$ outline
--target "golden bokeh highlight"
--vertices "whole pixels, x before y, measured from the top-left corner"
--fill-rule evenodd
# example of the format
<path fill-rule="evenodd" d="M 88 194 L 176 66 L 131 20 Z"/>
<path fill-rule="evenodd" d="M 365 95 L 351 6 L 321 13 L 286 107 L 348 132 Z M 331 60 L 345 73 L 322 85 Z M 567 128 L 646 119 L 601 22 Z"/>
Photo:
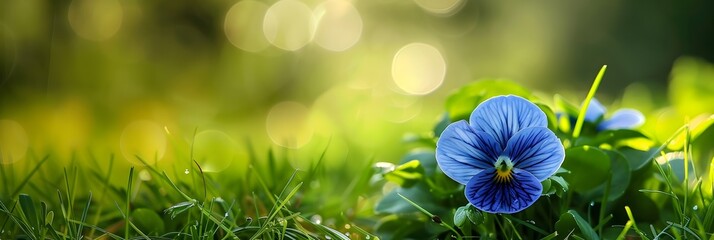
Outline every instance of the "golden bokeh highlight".
<path fill-rule="evenodd" d="M 301 148 L 311 140 L 315 129 L 310 124 L 310 110 L 302 104 L 295 102 L 288 101 L 279 103 L 271 108 L 267 116 L 266 123 L 266 129 L 269 137 L 273 143 L 283 147 L 295 149 Z"/>
<path fill-rule="evenodd" d="M 123 18 L 123 10 L 119 0 L 73 0 L 70 4 L 68 11 L 68 19 L 71 27 L 78 36 L 90 40 L 99 41 L 108 39 L 115 35 L 119 30 L 122 24 Z"/>
<path fill-rule="evenodd" d="M 167 143 L 166 136 L 162 126 L 154 122 L 146 120 L 139 120 L 131 123 L 124 128 L 120 138 L 120 149 L 124 157 L 131 163 L 135 165 L 143 165 L 142 160 L 148 164 L 152 165 L 163 158 L 166 151 Z"/>
<path fill-rule="evenodd" d="M 399 89 L 409 94 L 418 95 L 423 95 L 431 93 L 435 90 L 443 83 L 446 72 L 446 62 L 438 49 L 430 45 L 422 43 L 412 43 L 403 47 L 395 54 L 392 64 L 392 74 L 393 80 Z"/>
<path fill-rule="evenodd" d="M 238 156 L 238 146 L 237 142 L 225 133 L 217 130 L 207 130 L 196 134 L 192 145 L 193 159 L 197 161 L 201 168 L 205 172 L 220 172 L 226 169 Z"/>
<path fill-rule="evenodd" d="M 357 10 L 349 1 L 341 0 L 329 0 L 316 7 L 314 12 L 318 22 L 317 28 L 315 34 L 314 41 L 320 46 L 328 50 L 337 52 L 344 51 L 352 47 L 359 41 L 362 34 L 363 24 L 362 18 Z"/>
<path fill-rule="evenodd" d="M 311 9 L 303 3 L 297 0 L 281 0 L 272 5 L 266 12 L 263 22 L 263 29 L 264 35 L 269 42 L 275 46 L 284 50 L 291 51 L 295 51 L 300 49 L 312 41 L 316 26 L 316 22 Z"/>
<path fill-rule="evenodd" d="M 0 119 L 0 164 L 11 164 L 25 158 L 29 145 L 29 141 L 27 133 L 23 127 L 18 122 L 7 119 Z"/>
<path fill-rule="evenodd" d="M 263 50 L 269 46 L 270 44 L 264 36 L 263 33 L 263 19 L 268 9 L 268 5 L 262 2 L 250 0 L 244 0 L 246 1 L 241 1 L 232 6 L 226 15 L 224 23 L 224 31 L 231 44 L 242 50 L 250 52 L 258 52 Z"/>
<path fill-rule="evenodd" d="M 426 11 L 437 15 L 450 16 L 454 14 L 460 10 L 466 4 L 466 0 L 414 0 L 417 5 Z"/>

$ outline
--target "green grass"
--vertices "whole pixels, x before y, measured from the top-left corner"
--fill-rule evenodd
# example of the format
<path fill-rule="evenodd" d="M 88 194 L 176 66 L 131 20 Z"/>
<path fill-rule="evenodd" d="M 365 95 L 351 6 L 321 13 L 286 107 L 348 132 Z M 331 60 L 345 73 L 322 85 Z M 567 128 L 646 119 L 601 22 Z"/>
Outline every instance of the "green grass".
<path fill-rule="evenodd" d="M 177 170 L 172 174 L 153 166 L 133 167 L 123 174 L 114 171 L 113 157 L 108 157 L 109 166 L 105 172 L 93 166 L 77 165 L 61 172 L 63 188 L 53 188 L 45 178 L 34 174 L 62 167 L 49 164 L 52 156 L 48 156 L 38 161 L 28 173 L 14 172 L 13 176 L 27 176 L 18 181 L 3 181 L 3 189 L 13 189 L 11 195 L 3 195 L 0 204 L 0 223 L 2 227 L 0 238 L 59 239 L 101 238 L 124 239 L 140 238 L 189 239 L 323 239 L 327 237 L 334 239 L 345 239 L 348 232 L 349 236 L 378 238 L 368 232 L 370 219 L 363 219 L 365 210 L 359 205 L 369 201 L 359 199 L 348 192 L 344 199 L 324 199 L 319 196 L 344 194 L 342 183 L 331 184 L 329 178 L 352 179 L 347 187 L 366 197 L 372 191 L 363 185 L 371 175 L 371 165 L 365 162 L 361 171 L 351 171 L 352 166 L 329 170 L 342 174 L 329 176 L 321 162 L 321 153 L 316 153 L 317 162 L 308 170 L 296 170 L 286 165 L 287 159 L 277 157 L 273 151 L 269 151 L 265 159 L 252 159 L 250 171 L 246 176 L 210 175 L 202 172 L 198 163 L 189 169 L 189 175 Z M 112 175 L 125 175 L 125 185 L 111 184 Z M 5 173 L 12 170 L 3 165 L 3 177 L 14 177 Z M 317 183 L 323 187 L 310 189 L 308 185 Z M 96 194 L 87 189 L 101 189 Z"/>

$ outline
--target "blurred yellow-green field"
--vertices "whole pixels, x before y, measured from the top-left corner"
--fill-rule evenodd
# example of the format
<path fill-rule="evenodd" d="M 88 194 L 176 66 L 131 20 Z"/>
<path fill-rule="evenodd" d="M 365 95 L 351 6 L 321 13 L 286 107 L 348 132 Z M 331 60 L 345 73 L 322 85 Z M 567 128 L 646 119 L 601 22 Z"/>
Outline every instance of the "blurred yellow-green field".
<path fill-rule="evenodd" d="M 120 152 L 122 133 L 133 143 L 131 123 L 147 120 L 134 131 L 148 131 L 145 148 L 138 150 L 147 158 L 157 149 L 160 161 L 172 162 L 171 142 L 189 140 L 195 131 L 218 130 L 239 143 L 247 139 L 263 147 L 274 144 L 296 149 L 322 146 L 326 138 L 345 146 L 338 152 L 364 152 L 381 160 L 394 159 L 399 150 L 393 147 L 405 131 L 425 132 L 441 110 L 445 96 L 459 86 L 483 78 L 510 78 L 539 92 L 565 95 L 573 102 L 580 101 L 599 65 L 610 64 L 607 80 L 600 91 L 601 99 L 630 107 L 651 108 L 664 104 L 670 69 L 676 57 L 693 56 L 711 60 L 714 53 L 712 46 L 711 18 L 706 17 L 706 3 L 691 1 L 643 7 L 636 3 L 596 2 L 505 3 L 497 1 L 264 1 L 134 1 L 107 0 L 29 1 L 4 1 L 2 22 L 2 117 L 20 125 L 19 135 L 28 142 L 16 148 L 58 152 L 59 160 L 92 152 L 99 155 Z M 133 153 L 123 152 L 121 159 L 129 158 Z"/>

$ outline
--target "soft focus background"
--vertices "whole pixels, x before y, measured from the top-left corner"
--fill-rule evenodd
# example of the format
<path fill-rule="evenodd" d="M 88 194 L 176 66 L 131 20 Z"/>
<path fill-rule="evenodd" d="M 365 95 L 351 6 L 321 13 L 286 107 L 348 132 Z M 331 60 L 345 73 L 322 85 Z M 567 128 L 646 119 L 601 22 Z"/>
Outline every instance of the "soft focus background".
<path fill-rule="evenodd" d="M 400 144 L 405 132 L 427 132 L 442 112 L 446 96 L 457 87 L 482 78 L 504 78 L 513 80 L 538 92 L 562 95 L 575 104 L 581 102 L 600 66 L 610 65 L 597 97 L 605 103 L 650 110 L 667 104 L 671 68 L 679 57 L 688 56 L 683 66 L 712 70 L 706 63 L 714 61 L 714 3 L 710 1 L 574 1 L 522 2 L 447 0 L 379 0 L 183 1 L 91 0 L 2 0 L 0 7 L 0 145 L 4 166 L 50 152 L 53 161 L 65 165 L 76 159 L 104 159 L 112 153 L 126 167 L 137 163 L 136 156 L 171 166 L 175 156 L 192 148 L 196 158 L 207 172 L 246 171 L 247 143 L 262 151 L 272 147 L 285 152 L 296 169 L 305 167 L 315 153 L 329 145 L 327 166 L 374 161 L 396 162 L 406 149 Z M 711 88 L 711 78 L 694 76 L 695 82 Z M 697 100 L 696 94 L 679 102 Z M 706 113 L 712 108 L 693 110 Z"/>

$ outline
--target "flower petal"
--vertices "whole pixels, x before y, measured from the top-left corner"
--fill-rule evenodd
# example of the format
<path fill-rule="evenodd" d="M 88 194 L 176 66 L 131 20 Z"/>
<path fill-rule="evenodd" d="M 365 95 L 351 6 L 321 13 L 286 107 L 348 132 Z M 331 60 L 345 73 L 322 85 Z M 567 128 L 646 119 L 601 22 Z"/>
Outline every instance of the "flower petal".
<path fill-rule="evenodd" d="M 605 130 L 628 129 L 632 129 L 638 127 L 644 123 L 645 119 L 642 113 L 636 110 L 632 109 L 620 109 L 613 114 L 612 117 L 600 123 L 597 128 L 599 130 Z"/>
<path fill-rule="evenodd" d="M 538 180 L 531 174 L 525 171 L 520 171 L 514 168 L 511 173 L 513 177 L 508 181 L 496 181 L 497 172 L 493 167 L 482 171 L 475 175 L 466 185 L 464 193 L 469 202 L 477 208 L 483 211 L 491 213 L 515 213 L 525 209 L 534 203 L 540 197 L 542 190 L 542 186 Z"/>
<path fill-rule="evenodd" d="M 443 131 L 437 143 L 436 152 L 436 158 L 439 166 L 445 174 L 461 184 L 465 184 L 476 174 L 483 169 L 492 168 L 500 152 L 498 144 L 491 136 L 483 132 L 476 131 L 463 120 L 451 124 Z"/>
<path fill-rule="evenodd" d="M 515 134 L 509 141 L 507 146 L 502 155 L 509 157 L 513 163 L 514 168 L 525 170 L 535 176 L 538 181 L 543 181 L 555 173 L 561 165 L 565 157 L 564 148 L 561 142 L 551 130 L 543 127 L 531 127 L 523 130 Z"/>
<path fill-rule="evenodd" d="M 606 108 L 596 99 L 592 98 L 588 107 L 586 111 L 585 117 L 585 121 L 593 123 L 597 122 L 606 112 Z"/>
<path fill-rule="evenodd" d="M 508 141 L 514 134 L 522 129 L 530 127 L 547 127 L 547 118 L 544 112 L 534 104 L 524 98 L 512 95 L 506 96 L 499 96 L 491 98 L 481 103 L 472 113 L 470 117 L 470 125 L 475 129 L 490 134 L 499 143 L 501 150 L 505 148 Z"/>

